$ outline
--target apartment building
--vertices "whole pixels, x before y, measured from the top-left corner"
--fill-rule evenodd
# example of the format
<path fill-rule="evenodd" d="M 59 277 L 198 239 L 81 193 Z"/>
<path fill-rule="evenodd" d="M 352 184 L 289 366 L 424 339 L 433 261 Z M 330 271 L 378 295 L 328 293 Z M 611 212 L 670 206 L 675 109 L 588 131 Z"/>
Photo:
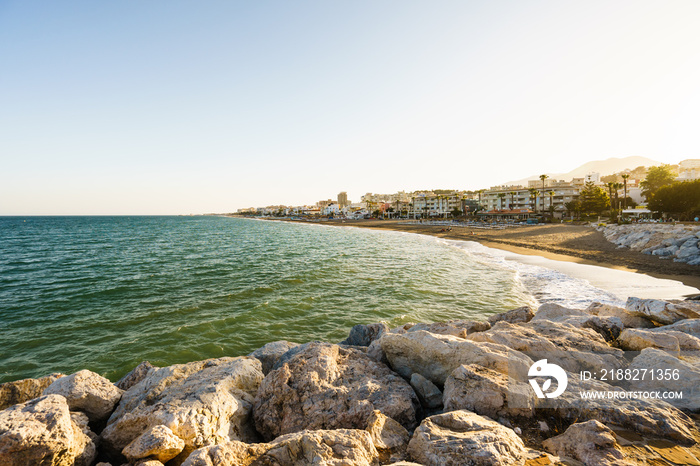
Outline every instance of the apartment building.
<path fill-rule="evenodd" d="M 528 210 L 534 213 L 549 212 L 552 205 L 556 216 L 562 216 L 566 211 L 565 204 L 578 198 L 580 191 L 584 186 L 585 182 L 584 178 L 575 178 L 571 181 L 567 182 L 563 180 L 545 179 L 543 190 L 541 179 L 528 181 L 528 187 L 518 186 L 499 186 L 493 187 L 481 193 L 481 204 L 486 211 L 495 211 L 504 210 L 517 211 Z"/>
<path fill-rule="evenodd" d="M 441 216 L 445 216 L 455 210 L 464 211 L 465 205 L 470 206 L 472 211 L 477 206 L 471 201 L 470 197 L 461 192 L 457 192 L 449 194 L 437 194 L 430 192 L 420 192 L 411 196 L 411 200 L 412 206 L 409 207 L 409 216 L 414 217 L 425 215 L 430 217 Z"/>
<path fill-rule="evenodd" d="M 372 204 L 387 203 L 404 202 L 408 203 L 411 198 L 411 194 L 407 193 L 403 191 L 398 192 L 393 194 L 379 194 L 367 193 L 361 197 L 362 203 L 374 203 Z"/>
<path fill-rule="evenodd" d="M 700 159 L 687 159 L 679 162 L 679 175 L 677 178 L 678 181 L 691 181 L 700 179 Z"/>

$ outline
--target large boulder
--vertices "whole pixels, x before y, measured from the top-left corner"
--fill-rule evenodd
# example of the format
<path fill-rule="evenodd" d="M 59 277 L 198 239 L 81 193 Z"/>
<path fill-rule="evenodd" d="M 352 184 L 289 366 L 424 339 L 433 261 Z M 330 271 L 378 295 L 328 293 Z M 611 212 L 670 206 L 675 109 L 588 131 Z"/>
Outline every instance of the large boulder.
<path fill-rule="evenodd" d="M 205 360 L 161 368 L 149 373 L 147 377 L 124 393 L 121 401 L 101 435 L 106 451 L 116 455 L 129 444 L 154 426 L 162 425 L 168 427 L 174 434 L 185 442 L 184 455 L 200 447 L 233 440 L 251 441 L 257 438 L 249 419 L 255 394 L 263 378 L 260 361 L 250 357 L 237 357 Z"/>
<path fill-rule="evenodd" d="M 415 324 L 405 331 L 407 332 L 426 331 L 434 334 L 449 335 L 465 338 L 470 334 L 487 330 L 490 328 L 490 324 L 485 321 L 461 320 L 453 320 L 446 322 L 424 323 Z"/>
<path fill-rule="evenodd" d="M 123 391 L 118 388 L 107 379 L 89 370 L 82 370 L 68 376 L 59 378 L 43 391 L 43 395 L 56 394 L 65 397 L 71 410 L 84 412 L 92 422 L 98 422 L 106 420 L 111 414 L 122 395 Z"/>
<path fill-rule="evenodd" d="M 487 367 L 520 380 L 526 380 L 528 371 L 533 362 L 530 358 L 519 352 L 502 345 L 488 342 L 472 341 L 449 335 L 437 335 L 424 331 L 406 332 L 402 335 L 389 333 L 382 336 L 380 343 L 392 368 L 406 379 L 417 372 L 438 386 L 443 386 L 448 376 L 459 366 L 472 363 Z M 473 333 L 471 338 L 482 333 Z"/>
<path fill-rule="evenodd" d="M 17 404 L 0 412 L 0 464 L 9 466 L 18 465 L 85 466 L 91 465 L 96 455 L 96 448 L 87 428 L 87 420 L 78 416 L 75 422 L 72 418 L 65 398 L 58 395 L 48 395 L 37 398 L 25 403 Z"/>
<path fill-rule="evenodd" d="M 359 324 L 352 327 L 350 332 L 348 338 L 340 343 L 341 345 L 358 346 L 368 346 L 382 335 L 390 330 L 389 326 L 385 322 L 369 324 Z"/>
<path fill-rule="evenodd" d="M 686 333 L 672 330 L 668 330 L 664 327 L 652 330 L 634 329 L 625 329 L 618 338 L 618 344 L 622 349 L 630 351 L 640 351 L 646 348 L 655 348 L 667 351 L 676 355 L 683 351 L 700 351 L 700 339 Z"/>
<path fill-rule="evenodd" d="M 371 435 L 372 441 L 379 454 L 379 460 L 383 464 L 400 460 L 405 458 L 410 435 L 406 429 L 394 420 L 384 415 L 376 409 L 369 417 L 366 429 Z"/>
<path fill-rule="evenodd" d="M 131 462 L 134 463 L 140 460 L 156 460 L 165 463 L 179 455 L 185 447 L 185 442 L 174 434 L 168 427 L 161 425 L 157 425 L 150 428 L 134 440 L 122 450 L 122 454 Z"/>
<path fill-rule="evenodd" d="M 587 422 L 571 424 L 563 434 L 543 441 L 543 445 L 546 450 L 558 456 L 571 458 L 582 462 L 586 465 L 607 466 L 619 466 L 626 463 L 624 454 L 618 443 L 612 430 L 596 420 L 592 420 Z"/>
<path fill-rule="evenodd" d="M 568 308 L 554 303 L 543 303 L 538 309 L 531 321 L 532 322 L 550 321 L 555 322 L 559 322 L 570 319 L 574 317 L 590 317 L 590 313 L 584 310 Z"/>
<path fill-rule="evenodd" d="M 377 466 L 379 455 L 373 444 L 370 434 L 364 430 L 339 429 L 331 430 L 303 431 L 282 436 L 269 443 L 263 444 L 249 444 L 237 441 L 233 441 L 214 446 L 209 446 L 196 450 L 188 457 L 182 466 L 220 466 L 245 465 L 306 466 L 310 465 L 329 466 Z"/>
<path fill-rule="evenodd" d="M 539 409 L 564 422 L 582 422 L 590 420 L 597 420 L 607 425 L 616 426 L 646 435 L 668 439 L 680 444 L 687 445 L 694 444 L 699 433 L 692 419 L 677 408 L 661 400 L 627 396 L 622 388 L 613 386 L 598 380 L 581 380 L 579 374 L 567 373 L 568 383 L 566 390 L 556 398 L 538 398 L 536 406 L 536 415 Z"/>
<path fill-rule="evenodd" d="M 685 319 L 669 325 L 658 328 L 659 331 L 676 331 L 685 333 L 696 338 L 700 338 L 700 319 Z"/>
<path fill-rule="evenodd" d="M 381 347 L 380 340 L 375 340 L 368 346 L 366 355 L 376 361 L 389 366 L 389 362 L 384 352 Z"/>
<path fill-rule="evenodd" d="M 642 299 L 633 297 L 629 297 L 626 303 L 626 309 L 635 315 L 641 316 L 659 324 L 664 325 L 672 324 L 685 319 L 696 319 L 700 318 L 700 302 L 683 300 L 676 300 L 666 301 L 654 299 Z"/>
<path fill-rule="evenodd" d="M 511 323 L 525 323 L 530 321 L 535 315 L 534 310 L 529 306 L 523 306 L 509 311 L 489 316 L 487 320 L 491 326 L 495 325 L 497 322 L 504 321 Z"/>
<path fill-rule="evenodd" d="M 254 416 L 256 429 L 268 440 L 284 434 L 306 430 L 350 428 L 361 429 L 365 427 L 368 418 L 375 409 L 392 418 L 408 429 L 415 427 L 419 402 L 411 386 L 386 366 L 375 361 L 360 351 L 326 343 L 314 343 L 307 346 L 265 377 L 255 398 Z"/>
<path fill-rule="evenodd" d="M 267 375 L 283 355 L 293 348 L 299 346 L 298 344 L 284 340 L 280 340 L 278 341 L 270 342 L 248 355 L 259 359 L 262 365 L 262 370 L 263 374 Z"/>
<path fill-rule="evenodd" d="M 0 411 L 16 404 L 23 403 L 42 396 L 43 391 L 56 380 L 64 375 L 59 373 L 55 373 L 47 376 L 36 379 L 30 378 L 0 384 Z"/>
<path fill-rule="evenodd" d="M 458 367 L 448 378 L 445 384 L 444 395 L 444 411 L 467 410 L 496 419 L 522 416 L 529 417 L 533 416 L 536 400 L 535 395 L 529 384 L 518 381 L 506 375 L 478 365 L 472 364 Z"/>
<path fill-rule="evenodd" d="M 649 348 L 641 351 L 639 355 L 634 358 L 629 368 L 632 373 L 637 375 L 637 380 L 627 382 L 627 388 L 634 391 L 665 392 L 681 392 L 681 398 L 673 397 L 665 398 L 665 401 L 674 406 L 684 409 L 695 411 L 700 411 L 700 367 L 689 363 L 658 349 Z M 650 375 L 653 370 L 654 376 Z"/>
<path fill-rule="evenodd" d="M 125 391 L 138 383 L 146 377 L 151 370 L 158 369 L 154 366 L 148 361 L 143 361 L 131 371 L 122 378 L 117 382 L 115 383 L 116 387 L 120 389 Z"/>
<path fill-rule="evenodd" d="M 591 329 L 602 336 L 606 342 L 614 342 L 619 336 L 623 330 L 624 326 L 620 318 L 616 317 L 607 317 L 593 316 L 586 319 L 581 322 L 581 327 Z"/>
<path fill-rule="evenodd" d="M 619 318 L 624 328 L 653 328 L 654 324 L 646 318 L 635 314 L 622 307 L 596 302 L 592 302 L 585 311 L 599 317 L 608 317 Z"/>
<path fill-rule="evenodd" d="M 460 410 L 437 415 L 426 418 L 416 430 L 409 443 L 409 454 L 413 460 L 426 466 L 482 466 L 505 465 L 522 465 L 525 461 L 526 450 L 522 441 L 512 430 L 492 420 L 469 411 Z"/>
<path fill-rule="evenodd" d="M 537 321 L 533 319 L 530 323 L 511 324 L 507 322 L 499 322 L 488 331 L 470 335 L 469 339 L 476 342 L 487 342 L 506 346 L 525 354 L 534 360 L 547 359 L 555 359 L 557 364 L 566 370 L 577 372 L 584 370 L 597 370 L 602 367 L 618 369 L 627 366 L 623 351 L 611 347 L 600 334 L 590 329 L 582 328 L 566 323 L 561 323 L 543 320 Z"/>
<path fill-rule="evenodd" d="M 429 380 L 417 373 L 412 374 L 409 382 L 418 396 L 422 406 L 428 409 L 435 409 L 442 405 L 443 399 L 443 394 L 438 387 Z"/>

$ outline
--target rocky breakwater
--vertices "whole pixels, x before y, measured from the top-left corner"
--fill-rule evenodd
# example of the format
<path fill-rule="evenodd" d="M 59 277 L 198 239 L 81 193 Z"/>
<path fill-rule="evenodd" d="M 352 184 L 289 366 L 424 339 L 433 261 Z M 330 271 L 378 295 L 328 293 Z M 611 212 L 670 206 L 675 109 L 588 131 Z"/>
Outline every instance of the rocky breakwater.
<path fill-rule="evenodd" d="M 667 259 L 672 259 L 677 262 L 683 262 L 693 265 L 700 265 L 700 226 L 694 225 L 646 224 L 628 224 L 624 225 L 613 225 L 597 227 L 603 233 L 606 239 L 622 248 L 629 248 L 633 250 Z"/>
<path fill-rule="evenodd" d="M 392 329 L 383 323 L 355 326 L 342 344 L 273 342 L 244 357 L 219 358 L 159 368 L 144 362 L 116 384 L 90 371 L 12 382 L 0 386 L 0 465 L 106 465 L 163 466 L 276 465 L 280 466 L 427 465 L 700 465 L 698 418 L 700 406 L 700 303 L 688 301 L 671 302 L 630 298 L 624 308 L 594 303 L 584 310 L 545 304 L 536 311 L 524 307 L 490 317 L 488 321 L 457 321 L 405 325 Z M 622 396 L 623 392 L 683 391 L 683 398 L 673 399 Z M 679 377 L 633 380 L 625 375 L 636 370 L 664 374 L 679 373 Z M 555 382 L 539 372 L 556 363 Z M 621 395 L 592 398 L 581 397 L 583 391 Z M 555 397 L 539 396 L 534 386 Z M 613 377 L 601 377 L 602 371 L 612 371 Z"/>

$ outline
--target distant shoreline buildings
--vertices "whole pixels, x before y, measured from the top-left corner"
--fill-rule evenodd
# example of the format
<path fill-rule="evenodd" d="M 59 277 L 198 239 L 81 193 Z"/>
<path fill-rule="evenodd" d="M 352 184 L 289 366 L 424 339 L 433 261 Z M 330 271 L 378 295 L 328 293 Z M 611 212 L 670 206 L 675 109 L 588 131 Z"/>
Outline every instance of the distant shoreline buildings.
<path fill-rule="evenodd" d="M 534 214 L 547 213 L 554 218 L 563 218 L 570 210 L 566 205 L 577 200 L 587 183 L 603 188 L 619 197 L 626 195 L 636 204 L 643 204 L 645 200 L 640 185 L 646 172 L 643 166 L 632 170 L 627 170 L 611 175 L 601 177 L 600 173 L 590 172 L 585 177 L 568 180 L 559 180 L 546 177 L 528 181 L 528 185 L 503 185 L 475 191 L 464 190 L 402 191 L 390 194 L 365 193 L 359 202 L 353 203 L 348 198 L 347 192 L 341 191 L 335 199 L 320 200 L 313 205 L 293 206 L 277 205 L 239 209 L 236 213 L 240 215 L 273 216 L 326 216 L 352 218 L 367 218 L 373 215 L 385 218 L 445 218 L 449 216 L 474 215 L 492 219 L 525 219 Z M 700 179 L 700 159 L 688 159 L 679 163 L 677 181 L 687 181 Z M 611 180 L 621 181 L 624 174 L 625 188 L 612 190 Z"/>

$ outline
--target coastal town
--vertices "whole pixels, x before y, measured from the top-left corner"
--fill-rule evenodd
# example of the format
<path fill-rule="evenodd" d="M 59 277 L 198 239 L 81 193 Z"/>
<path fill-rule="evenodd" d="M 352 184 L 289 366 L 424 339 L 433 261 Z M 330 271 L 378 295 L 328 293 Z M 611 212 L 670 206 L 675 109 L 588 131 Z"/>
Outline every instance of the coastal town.
<path fill-rule="evenodd" d="M 612 216 L 620 216 L 632 219 L 643 219 L 666 214 L 683 214 L 669 210 L 657 210 L 649 206 L 649 196 L 664 186 L 672 186 L 700 180 L 700 159 L 686 159 L 673 166 L 639 167 L 605 175 L 598 172 L 589 172 L 585 176 L 568 179 L 557 179 L 544 175 L 528 180 L 526 184 L 493 186 L 487 189 L 469 190 L 449 190 L 445 189 L 421 190 L 411 192 L 401 191 L 389 194 L 367 193 L 357 202 L 350 201 L 347 192 L 339 192 L 335 199 L 324 199 L 309 205 L 275 205 L 238 209 L 234 215 L 243 216 L 365 219 L 372 218 L 393 219 L 434 219 L 473 216 L 485 221 L 515 222 L 519 221 L 558 220 L 578 218 L 583 214 L 599 214 L 606 212 Z"/>

